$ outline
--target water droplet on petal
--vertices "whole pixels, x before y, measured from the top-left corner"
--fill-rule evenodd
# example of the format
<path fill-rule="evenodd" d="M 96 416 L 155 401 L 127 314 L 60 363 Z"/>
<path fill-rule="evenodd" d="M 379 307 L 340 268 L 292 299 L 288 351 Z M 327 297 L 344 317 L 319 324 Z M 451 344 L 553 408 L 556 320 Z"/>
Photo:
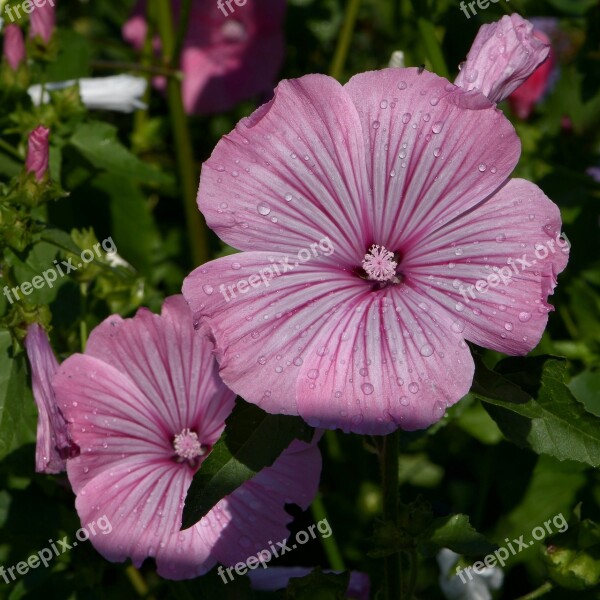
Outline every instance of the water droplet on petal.
<path fill-rule="evenodd" d="M 445 411 L 445 407 L 441 402 L 437 401 L 438 402 L 435 402 L 432 408 L 432 415 L 434 419 L 439 420 L 444 415 Z"/>
<path fill-rule="evenodd" d="M 402 121 L 404 124 L 408 124 L 410 122 L 411 118 L 411 114 L 409 113 L 404 113 L 403 118 L 402 116 Z"/>
<path fill-rule="evenodd" d="M 432 132 L 435 134 L 439 134 L 441 131 L 443 127 L 443 123 L 441 122 L 436 122 L 432 127 Z"/>
<path fill-rule="evenodd" d="M 264 203 L 260 203 L 257 207 L 258 213 L 263 216 L 266 216 L 270 214 L 271 210 L 270 206 L 268 204 Z"/>
<path fill-rule="evenodd" d="M 378 129 L 380 128 L 380 122 L 378 121 L 374 121 L 372 124 L 373 129 L 377 130 Z"/>
<path fill-rule="evenodd" d="M 434 351 L 433 347 L 428 344 L 426 344 L 420 348 L 420 354 L 425 357 L 429 357 L 433 355 Z"/>
<path fill-rule="evenodd" d="M 365 383 L 361 385 L 361 388 L 364 394 L 369 395 L 373 393 L 374 389 L 373 385 L 369 383 Z"/>
<path fill-rule="evenodd" d="M 413 382 L 409 384 L 408 388 L 411 393 L 415 394 L 417 393 L 419 389 L 419 385 L 415 382 Z"/>
<path fill-rule="evenodd" d="M 504 324 L 504 328 L 508 331 L 512 331 L 513 329 L 513 324 L 509 322 L 507 322 Z"/>
<path fill-rule="evenodd" d="M 399 88 L 397 89 L 403 90 L 407 88 L 407 83 L 404 81 L 400 81 L 397 86 Z"/>
<path fill-rule="evenodd" d="M 524 323 L 530 320 L 532 316 L 531 313 L 524 311 L 519 313 L 519 320 Z"/>
<path fill-rule="evenodd" d="M 207 284 L 202 287 L 202 288 L 205 294 L 210 295 L 214 292 L 214 288 L 211 285 Z"/>
<path fill-rule="evenodd" d="M 387 108 L 388 104 L 387 100 L 382 100 L 380 104 L 380 108 L 385 109 Z"/>
<path fill-rule="evenodd" d="M 463 321 L 458 320 L 453 322 L 452 327 L 451 327 L 453 331 L 457 333 L 461 333 L 465 329 L 465 325 Z"/>
<path fill-rule="evenodd" d="M 485 172 L 487 168 L 487 165 L 484 163 L 480 163 L 478 167 L 479 171 L 481 172 Z"/>
<path fill-rule="evenodd" d="M 319 376 L 319 371 L 316 369 L 311 369 L 307 374 L 308 378 L 314 380 L 316 380 Z"/>

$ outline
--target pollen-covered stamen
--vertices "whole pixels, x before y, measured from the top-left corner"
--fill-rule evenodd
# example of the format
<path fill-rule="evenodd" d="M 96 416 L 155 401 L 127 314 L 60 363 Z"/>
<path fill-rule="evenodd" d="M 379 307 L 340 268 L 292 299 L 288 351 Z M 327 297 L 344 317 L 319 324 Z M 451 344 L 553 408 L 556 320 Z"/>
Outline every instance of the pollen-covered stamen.
<path fill-rule="evenodd" d="M 175 452 L 177 456 L 177 461 L 182 462 L 186 461 L 195 462 L 197 458 L 202 456 L 207 453 L 207 448 L 201 444 L 197 434 L 186 427 L 180 434 L 174 436 L 173 444 Z"/>
<path fill-rule="evenodd" d="M 396 271 L 398 265 L 394 258 L 394 254 L 383 246 L 373 245 L 362 261 L 362 265 L 369 279 L 377 281 L 384 282 L 395 280 L 397 276 Z"/>

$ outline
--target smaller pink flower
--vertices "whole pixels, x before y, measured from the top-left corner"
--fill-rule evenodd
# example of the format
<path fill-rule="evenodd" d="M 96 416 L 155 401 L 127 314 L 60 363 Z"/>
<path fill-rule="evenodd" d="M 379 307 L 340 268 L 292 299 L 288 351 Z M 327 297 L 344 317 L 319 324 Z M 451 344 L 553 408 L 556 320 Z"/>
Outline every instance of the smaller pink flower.
<path fill-rule="evenodd" d="M 276 76 L 283 62 L 284 50 L 283 24 L 286 5 L 285 0 L 249 0 L 242 6 L 231 4 L 236 9 L 228 15 L 219 9 L 216 2 L 196 0 L 192 6 L 188 31 L 185 38 L 181 60 L 181 69 L 184 73 L 183 94 L 186 111 L 191 114 L 211 114 L 229 110 L 240 102 L 262 94 L 271 94 Z M 136 48 L 142 48 L 146 36 L 147 24 L 144 16 L 146 3 L 139 2 L 132 17 L 123 28 L 123 37 Z M 158 79 L 154 82 L 159 89 L 163 89 L 165 85 L 164 79 Z M 180 2 L 175 0 L 172 7 L 176 16 L 179 11 Z M 159 52 L 160 42 L 155 38 L 153 47 Z"/>
<path fill-rule="evenodd" d="M 5 60 L 13 71 L 16 71 L 25 60 L 26 56 L 25 46 L 22 31 L 17 25 L 11 24 L 4 29 L 4 41 L 3 52 Z"/>
<path fill-rule="evenodd" d="M 220 501 L 195 525 L 181 532 L 183 508 L 191 481 L 225 429 L 225 421 L 234 407 L 235 395 L 221 380 L 210 340 L 195 330 L 193 316 L 182 295 L 166 299 L 160 316 L 142 308 L 131 320 L 112 315 L 94 329 L 89 338 L 85 353 L 72 355 L 60 367 L 52 380 L 56 401 L 68 422 L 69 433 L 82 452 L 66 464 L 69 480 L 77 497 L 76 506 L 82 525 L 106 517 L 114 528 L 109 533 L 90 538 L 93 545 L 108 561 L 123 562 L 129 557 L 138 568 L 149 556 L 156 561 L 158 575 L 171 579 L 193 578 L 205 574 L 219 562 L 229 567 L 290 536 L 286 525 L 293 520 L 284 505 L 294 502 L 306 510 L 317 491 L 322 461 L 316 443 L 293 442 L 270 467 L 264 469 Z"/>
<path fill-rule="evenodd" d="M 26 168 L 27 172 L 35 174 L 37 181 L 41 181 L 48 171 L 49 161 L 49 140 L 50 130 L 40 125 L 30 133 L 28 141 L 28 151 L 26 161 Z"/>
<path fill-rule="evenodd" d="M 55 357 L 45 332 L 39 324 L 32 324 L 29 328 L 25 341 L 25 345 L 31 367 L 33 392 L 38 411 L 37 439 L 36 450 L 36 472 L 42 473 L 55 474 L 66 470 L 66 459 L 75 456 L 78 452 L 78 448 L 71 440 L 67 430 L 67 423 L 56 403 L 55 396 L 50 384 L 51 380 L 58 370 L 59 364 Z"/>
<path fill-rule="evenodd" d="M 498 103 L 507 97 L 524 82 L 549 55 L 550 45 L 534 36 L 533 25 L 517 14 L 502 17 L 498 22 L 483 25 L 479 31 L 457 78 L 454 83 L 467 91 L 478 89 L 492 102 Z"/>
<path fill-rule="evenodd" d="M 55 0 L 47 0 L 44 5 L 36 6 L 30 16 L 30 37 L 33 39 L 39 36 L 47 44 L 50 40 L 54 32 L 56 20 L 55 9 Z"/>

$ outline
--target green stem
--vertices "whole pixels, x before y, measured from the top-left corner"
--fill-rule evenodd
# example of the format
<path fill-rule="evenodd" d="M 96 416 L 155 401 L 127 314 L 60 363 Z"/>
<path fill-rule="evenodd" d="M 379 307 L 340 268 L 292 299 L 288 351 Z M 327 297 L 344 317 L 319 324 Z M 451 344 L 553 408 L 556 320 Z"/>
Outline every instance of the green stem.
<path fill-rule="evenodd" d="M 79 330 L 80 336 L 81 352 L 84 353 L 86 348 L 88 337 L 88 328 L 86 320 L 87 307 L 88 289 L 88 284 L 83 282 L 80 286 L 82 313 L 82 318 L 80 321 L 80 325 Z"/>
<path fill-rule="evenodd" d="M 176 152 L 183 195 L 188 235 L 194 265 L 199 265 L 209 261 L 208 235 L 204 220 L 198 209 L 196 202 L 196 196 L 198 184 L 198 173 L 196 167 L 188 119 L 184 109 L 181 82 L 169 77 L 167 84 L 167 95 L 173 130 Z M 164 63 L 173 68 L 179 63 L 179 58 L 176 54 L 177 44 L 175 37 L 171 4 L 170 0 L 155 0 L 157 26 L 162 44 Z"/>
<path fill-rule="evenodd" d="M 536 590 L 517 599 L 518 600 L 534 600 L 543 596 L 550 592 L 554 587 L 551 582 L 546 582 L 540 587 Z"/>
<path fill-rule="evenodd" d="M 149 80 L 153 76 L 164 76 L 178 79 L 182 79 L 183 75 L 179 70 L 174 68 L 150 64 L 152 63 L 142 61 L 142 64 L 116 61 L 95 60 L 91 62 L 91 66 L 96 69 L 102 69 L 124 71 L 133 71 L 145 74 Z"/>
<path fill-rule="evenodd" d="M 321 535 L 321 542 L 331 568 L 336 571 L 345 571 L 346 569 L 343 558 L 333 535 L 326 538 Z M 323 502 L 320 492 L 313 501 L 311 507 L 311 511 L 314 519 L 318 524 L 322 521 L 328 522 L 326 509 Z"/>
<path fill-rule="evenodd" d="M 418 572 L 418 557 L 416 549 L 414 547 L 408 551 L 409 561 L 409 579 L 407 588 L 407 592 L 406 596 L 407 600 L 412 600 L 416 589 Z"/>
<path fill-rule="evenodd" d="M 399 486 L 399 463 L 400 441 L 399 432 L 394 432 L 385 437 L 383 441 L 382 458 L 383 502 L 384 521 L 397 529 L 399 522 L 398 508 L 399 504 L 398 490 Z M 385 600 L 402 600 L 406 597 L 402 594 L 402 582 L 400 556 L 394 553 L 384 559 L 385 592 L 384 596 Z"/>
<path fill-rule="evenodd" d="M 4 149 L 7 152 L 20 161 L 24 160 L 23 156 L 13 147 L 2 139 L 0 139 L 0 148 Z"/>
<path fill-rule="evenodd" d="M 419 17 L 418 20 L 418 28 L 424 44 L 429 59 L 432 65 L 434 72 L 440 76 L 448 79 L 448 70 L 440 43 L 437 38 L 437 34 L 434 26 L 429 20 Z"/>
<path fill-rule="evenodd" d="M 330 70 L 330 75 L 339 80 L 342 75 L 352 38 L 360 6 L 361 0 L 348 0 L 348 7 L 346 11 L 346 16 L 338 42 Z"/>

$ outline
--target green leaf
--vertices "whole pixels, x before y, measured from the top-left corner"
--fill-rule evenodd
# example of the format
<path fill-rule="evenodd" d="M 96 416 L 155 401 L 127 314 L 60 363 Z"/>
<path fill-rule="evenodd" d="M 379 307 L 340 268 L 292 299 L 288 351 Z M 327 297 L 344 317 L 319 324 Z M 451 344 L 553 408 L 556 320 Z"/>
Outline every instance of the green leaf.
<path fill-rule="evenodd" d="M 579 401 L 584 405 L 587 411 L 600 418 L 600 371 L 596 370 L 586 370 L 573 378 L 569 384 L 569 388 L 576 398 Z"/>
<path fill-rule="evenodd" d="M 597 5 L 597 0 L 548 0 L 551 5 L 560 10 L 568 14 L 576 16 L 583 16 L 588 10 Z"/>
<path fill-rule="evenodd" d="M 499 547 L 490 542 L 481 534 L 476 531 L 470 524 L 468 515 L 459 514 L 435 519 L 429 526 L 417 539 L 420 552 L 426 556 L 433 556 L 443 548 L 448 548 L 461 555 L 474 556 L 487 555 Z"/>
<path fill-rule="evenodd" d="M 35 442 L 36 436 L 36 410 L 28 384 L 28 377 L 23 353 L 16 357 L 11 356 L 12 344 L 10 332 L 3 329 L 0 333 L 0 460 L 13 451 L 27 443 Z"/>
<path fill-rule="evenodd" d="M 58 46 L 59 50 L 57 59 L 49 64 L 45 73 L 46 81 L 51 82 L 63 81 L 90 76 L 91 46 L 85 37 L 73 30 L 65 29 L 62 28 L 58 30 Z"/>
<path fill-rule="evenodd" d="M 183 530 L 191 527 L 209 512 L 221 499 L 234 491 L 264 468 L 271 466 L 286 448 L 297 438 L 307 442 L 312 439 L 313 430 L 299 417 L 267 414 L 259 408 L 238 399 L 235 408 L 226 422 L 225 431 L 194 477 L 186 498 L 183 514 Z"/>
<path fill-rule="evenodd" d="M 600 465 L 600 419 L 585 410 L 573 396 L 565 383 L 566 363 L 563 359 L 545 356 L 527 358 L 511 358 L 501 361 L 496 368 L 497 372 L 487 369 L 480 359 L 476 359 L 476 372 L 472 392 L 485 402 L 485 408 L 507 438 L 521 447 L 529 448 L 539 454 L 546 454 L 562 460 L 574 460 L 596 467 Z"/>
<path fill-rule="evenodd" d="M 71 144 L 96 168 L 108 171 L 113 174 L 159 186 L 174 187 L 174 181 L 172 177 L 163 173 L 157 169 L 139 159 L 126 148 L 117 138 L 117 130 L 114 126 L 100 122 L 92 122 L 80 125 L 75 132 L 71 139 Z"/>

